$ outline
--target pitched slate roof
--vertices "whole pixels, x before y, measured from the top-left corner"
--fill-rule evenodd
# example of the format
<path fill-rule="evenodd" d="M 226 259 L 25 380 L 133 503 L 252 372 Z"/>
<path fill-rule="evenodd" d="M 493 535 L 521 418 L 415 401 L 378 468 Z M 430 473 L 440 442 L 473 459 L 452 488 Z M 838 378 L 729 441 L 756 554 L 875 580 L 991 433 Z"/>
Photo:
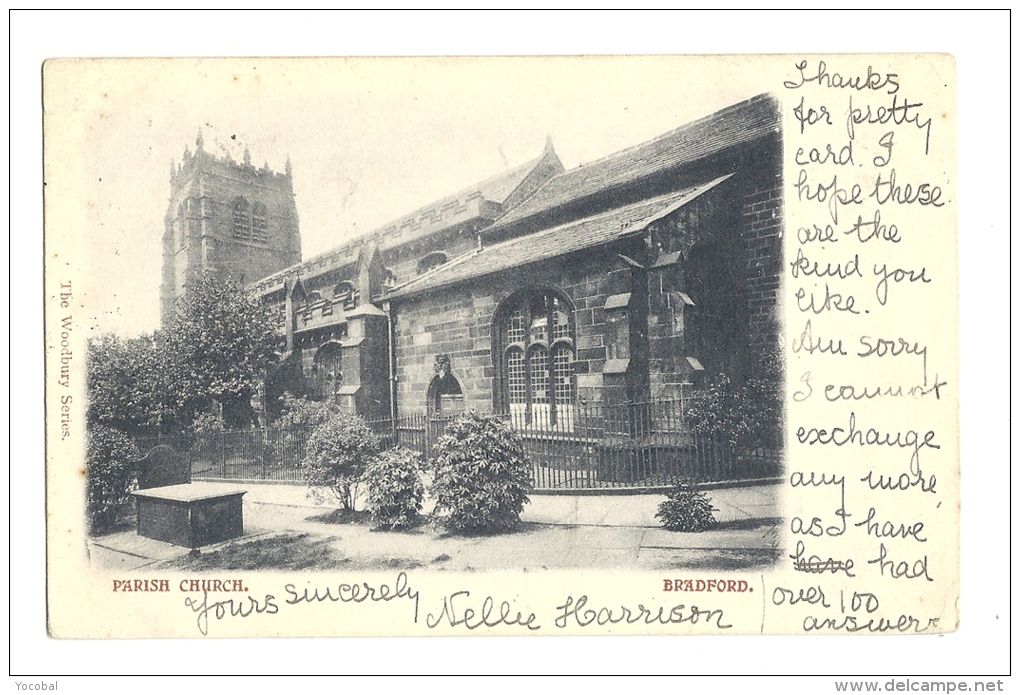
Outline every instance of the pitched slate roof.
<path fill-rule="evenodd" d="M 664 134 L 654 139 L 552 177 L 534 195 L 498 220 L 489 230 L 502 229 L 520 220 L 693 162 L 779 131 L 780 115 L 776 98 L 767 94 L 762 94 L 729 107 Z"/>
<path fill-rule="evenodd" d="M 484 198 L 502 205 L 531 172 L 546 157 L 547 152 L 541 156 L 503 173 L 494 176 L 450 196 L 453 199 L 460 199 L 477 191 Z"/>
<path fill-rule="evenodd" d="M 669 214 L 713 188 L 732 176 L 727 175 L 700 185 L 648 199 L 583 219 L 564 224 L 529 235 L 515 238 L 469 253 L 431 271 L 393 290 L 385 298 L 398 298 L 541 261 L 609 243 L 642 233 L 649 224 Z"/>

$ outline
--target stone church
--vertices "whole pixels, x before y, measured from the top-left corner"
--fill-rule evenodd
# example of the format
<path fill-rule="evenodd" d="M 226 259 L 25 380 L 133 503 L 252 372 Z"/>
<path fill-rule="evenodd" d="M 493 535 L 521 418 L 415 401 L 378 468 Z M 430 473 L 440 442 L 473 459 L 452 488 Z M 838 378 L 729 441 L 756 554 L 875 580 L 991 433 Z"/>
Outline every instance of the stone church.
<path fill-rule="evenodd" d="M 325 253 L 302 261 L 290 165 L 283 174 L 253 166 L 247 154 L 240 163 L 204 152 L 202 139 L 171 172 L 172 193 L 165 223 L 162 310 L 166 317 L 191 273 L 201 268 L 244 283 L 266 303 L 278 322 L 283 362 L 266 383 L 270 404 L 285 391 L 336 402 L 371 419 L 467 410 L 507 413 L 526 426 L 568 428 L 576 408 L 589 404 L 613 405 L 675 399 L 706 375 L 723 372 L 736 381 L 763 367 L 762 358 L 778 341 L 777 307 L 782 259 L 782 145 L 778 104 L 772 96 L 760 95 L 607 157 L 566 171 L 550 142 L 535 159 L 434 202 Z"/>

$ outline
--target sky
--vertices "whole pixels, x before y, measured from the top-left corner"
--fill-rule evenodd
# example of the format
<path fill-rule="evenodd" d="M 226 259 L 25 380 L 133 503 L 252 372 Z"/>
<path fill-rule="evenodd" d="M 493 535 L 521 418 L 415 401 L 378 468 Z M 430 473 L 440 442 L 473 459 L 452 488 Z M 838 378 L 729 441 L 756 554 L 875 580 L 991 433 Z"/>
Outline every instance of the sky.
<path fill-rule="evenodd" d="M 246 145 L 254 163 L 281 171 L 290 157 L 304 258 L 323 252 L 432 201 L 539 156 L 549 136 L 566 168 L 575 167 L 647 140 L 774 86 L 762 82 L 749 60 L 737 58 L 722 66 L 718 59 L 593 57 L 589 58 L 502 58 L 222 60 L 133 60 L 51 63 L 53 85 L 68 85 L 75 95 L 61 94 L 60 105 L 70 104 L 81 127 L 67 156 L 83 163 L 88 214 L 84 239 L 87 268 L 84 300 L 90 331 L 135 335 L 157 329 L 163 221 L 170 192 L 169 169 L 202 130 L 206 150 L 241 158 Z"/>

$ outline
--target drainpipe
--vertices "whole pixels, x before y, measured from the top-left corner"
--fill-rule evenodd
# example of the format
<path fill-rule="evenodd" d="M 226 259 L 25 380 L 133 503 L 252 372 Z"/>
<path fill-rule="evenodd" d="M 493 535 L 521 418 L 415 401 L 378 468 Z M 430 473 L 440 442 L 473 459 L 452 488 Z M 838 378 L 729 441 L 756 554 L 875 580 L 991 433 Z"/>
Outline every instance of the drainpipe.
<path fill-rule="evenodd" d="M 390 388 L 390 407 L 391 423 L 395 430 L 396 427 L 397 405 L 397 385 L 396 362 L 394 335 L 394 328 L 392 312 L 392 306 L 390 302 L 384 302 L 383 309 L 387 319 L 388 341 L 389 376 Z"/>
<path fill-rule="evenodd" d="M 286 352 L 288 356 L 294 349 L 294 332 L 295 327 L 294 312 L 293 291 L 295 286 L 289 279 L 285 281 L 285 308 L 284 312 L 285 316 Z"/>

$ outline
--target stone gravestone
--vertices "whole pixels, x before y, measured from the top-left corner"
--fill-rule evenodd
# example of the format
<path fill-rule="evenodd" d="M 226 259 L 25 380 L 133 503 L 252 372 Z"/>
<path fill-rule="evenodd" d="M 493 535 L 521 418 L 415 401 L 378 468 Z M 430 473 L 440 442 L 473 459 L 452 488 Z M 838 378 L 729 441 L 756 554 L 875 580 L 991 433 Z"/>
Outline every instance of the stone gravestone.
<path fill-rule="evenodd" d="M 167 445 L 158 445 L 147 453 L 138 463 L 138 489 L 142 490 L 160 487 L 191 483 L 191 463 L 188 457 Z"/>
<path fill-rule="evenodd" d="M 138 463 L 138 489 L 132 493 L 138 501 L 138 535 L 186 547 L 195 548 L 238 537 L 243 535 L 243 490 L 227 489 L 214 483 L 205 482 L 191 483 L 191 464 L 188 457 L 167 445 L 161 445 L 152 449 Z"/>

